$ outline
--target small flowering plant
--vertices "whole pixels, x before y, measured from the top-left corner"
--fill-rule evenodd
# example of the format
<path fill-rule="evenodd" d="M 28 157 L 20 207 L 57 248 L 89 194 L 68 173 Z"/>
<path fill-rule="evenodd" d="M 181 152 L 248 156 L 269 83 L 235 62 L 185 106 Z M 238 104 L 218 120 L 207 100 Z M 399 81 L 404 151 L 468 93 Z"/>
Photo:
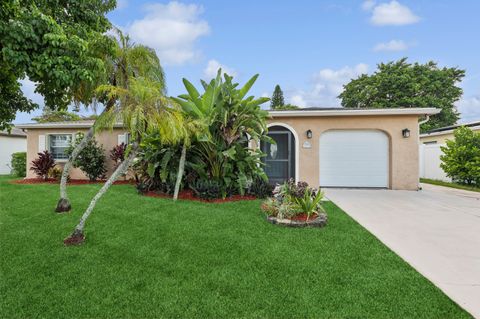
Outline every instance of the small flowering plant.
<path fill-rule="evenodd" d="M 312 188 L 305 182 L 301 182 L 295 183 L 294 179 L 291 179 L 281 185 L 277 185 L 273 192 L 273 197 L 268 198 L 263 202 L 261 207 L 263 212 L 270 216 L 274 216 L 281 219 L 292 219 L 300 215 L 306 215 L 306 220 L 320 213 L 326 213 L 326 212 L 321 203 L 324 196 L 324 193 L 319 190 Z"/>

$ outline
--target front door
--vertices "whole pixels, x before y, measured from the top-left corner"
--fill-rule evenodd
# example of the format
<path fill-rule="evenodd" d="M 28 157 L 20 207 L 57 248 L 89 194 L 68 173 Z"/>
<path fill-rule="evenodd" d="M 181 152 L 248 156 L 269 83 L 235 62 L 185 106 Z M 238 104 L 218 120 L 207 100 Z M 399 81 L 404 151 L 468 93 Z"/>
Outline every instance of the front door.
<path fill-rule="evenodd" d="M 282 127 L 273 127 L 269 129 L 268 136 L 274 140 L 277 144 L 273 144 L 262 142 L 261 145 L 261 149 L 266 155 L 263 159 L 265 165 L 264 170 L 269 179 L 270 184 L 282 183 L 290 178 L 295 178 L 295 144 L 294 137 L 290 131 Z"/>

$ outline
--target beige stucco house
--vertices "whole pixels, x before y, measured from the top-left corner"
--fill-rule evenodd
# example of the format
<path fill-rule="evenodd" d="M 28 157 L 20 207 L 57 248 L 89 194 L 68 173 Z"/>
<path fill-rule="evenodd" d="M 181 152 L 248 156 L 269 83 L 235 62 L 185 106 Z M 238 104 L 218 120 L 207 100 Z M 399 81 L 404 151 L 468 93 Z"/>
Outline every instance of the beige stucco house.
<path fill-rule="evenodd" d="M 268 120 L 269 136 L 277 142 L 275 144 L 261 143 L 260 147 L 268 155 L 264 158 L 266 172 L 272 182 L 279 182 L 289 178 L 305 181 L 311 185 L 323 187 L 362 187 L 417 190 L 419 181 L 419 119 L 438 113 L 439 109 L 429 108 L 385 109 L 321 109 L 309 108 L 297 110 L 270 111 L 271 118 Z M 91 125 L 92 121 L 66 122 L 17 125 L 27 132 L 27 178 L 36 177 L 29 169 L 31 161 L 36 157 L 37 152 L 47 149 L 51 151 L 60 165 L 66 160 L 62 151 L 77 132 L 86 132 Z M 119 124 L 113 131 L 102 132 L 96 138 L 107 152 L 116 145 L 126 140 L 126 133 Z M 71 178 L 86 178 L 80 170 L 73 170 Z M 113 164 L 109 163 L 110 172 Z"/>
<path fill-rule="evenodd" d="M 86 133 L 93 124 L 92 120 L 83 120 L 85 121 L 43 123 L 21 124 L 16 127 L 25 130 L 27 137 L 27 178 L 36 178 L 35 173 L 30 170 L 32 160 L 37 157 L 38 153 L 48 149 L 52 154 L 58 166 L 63 166 L 68 157 L 63 153 L 78 133 Z M 104 131 L 100 133 L 95 137 L 97 141 L 105 149 L 107 160 L 107 174 L 111 173 L 113 169 L 113 163 L 109 158 L 110 151 L 113 147 L 126 141 L 127 135 L 121 125 L 115 125 L 112 131 Z M 88 179 L 80 169 L 73 168 L 70 173 L 71 179 Z"/>

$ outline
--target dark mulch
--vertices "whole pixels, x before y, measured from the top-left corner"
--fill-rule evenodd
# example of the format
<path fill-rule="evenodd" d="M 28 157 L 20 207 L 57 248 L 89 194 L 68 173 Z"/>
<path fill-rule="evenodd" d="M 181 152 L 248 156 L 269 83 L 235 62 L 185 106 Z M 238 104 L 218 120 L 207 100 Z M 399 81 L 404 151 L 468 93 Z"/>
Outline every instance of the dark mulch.
<path fill-rule="evenodd" d="M 308 215 L 304 213 L 303 213 L 296 215 L 289 219 L 297 221 L 302 221 L 313 220 L 318 217 L 318 214 L 314 213 L 309 218 Z"/>
<path fill-rule="evenodd" d="M 26 178 L 24 179 L 13 180 L 9 182 L 15 184 L 59 184 L 60 182 L 59 180 L 50 178 L 46 180 L 45 179 L 35 178 Z M 74 185 L 97 184 L 102 184 L 106 182 L 106 180 L 100 180 L 92 181 L 81 179 L 70 179 L 68 182 L 69 185 Z M 113 183 L 116 185 L 131 184 L 135 184 L 133 180 L 120 180 Z"/>
<path fill-rule="evenodd" d="M 239 195 L 233 195 L 224 199 L 217 199 L 207 200 L 196 197 L 193 191 L 189 190 L 184 190 L 179 193 L 178 199 L 185 200 L 195 201 L 209 203 L 217 203 L 232 202 L 250 200 L 254 200 L 258 199 L 254 196 L 248 195 L 243 196 Z M 172 198 L 172 195 L 151 191 L 144 194 L 145 196 L 163 198 Z"/>

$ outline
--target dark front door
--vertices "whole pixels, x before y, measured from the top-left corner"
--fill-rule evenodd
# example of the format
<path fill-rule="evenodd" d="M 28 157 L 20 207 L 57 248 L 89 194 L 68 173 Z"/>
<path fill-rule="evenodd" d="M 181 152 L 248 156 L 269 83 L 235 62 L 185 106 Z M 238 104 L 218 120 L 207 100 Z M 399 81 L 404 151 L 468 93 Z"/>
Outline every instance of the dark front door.
<path fill-rule="evenodd" d="M 269 130 L 268 136 L 274 140 L 277 144 L 273 144 L 262 142 L 261 145 L 261 149 L 266 155 L 263 159 L 265 166 L 264 170 L 268 177 L 271 184 L 282 183 L 290 178 L 295 178 L 295 142 L 293 134 L 288 129 L 281 127 L 271 127 Z"/>

